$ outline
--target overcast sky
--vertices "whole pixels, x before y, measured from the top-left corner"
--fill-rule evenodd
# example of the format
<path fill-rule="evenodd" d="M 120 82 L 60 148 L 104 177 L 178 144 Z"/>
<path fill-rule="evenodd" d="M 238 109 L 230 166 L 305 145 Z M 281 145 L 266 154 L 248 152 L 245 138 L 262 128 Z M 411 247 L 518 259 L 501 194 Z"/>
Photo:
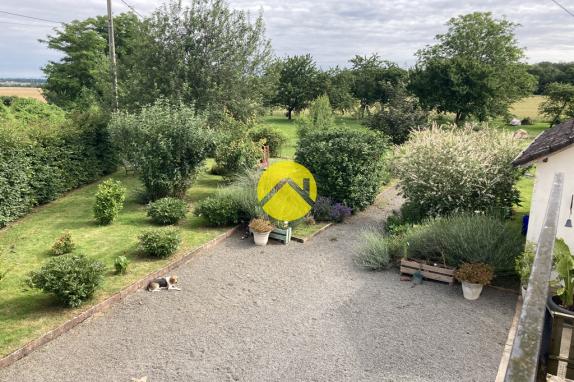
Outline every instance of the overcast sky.
<path fill-rule="evenodd" d="M 445 31 L 445 23 L 451 17 L 475 11 L 492 11 L 497 17 L 506 16 L 509 20 L 522 24 L 517 33 L 519 44 L 525 48 L 529 62 L 550 61 L 574 61 L 574 19 L 550 0 L 380 0 L 230 0 L 231 7 L 257 12 L 262 9 L 267 29 L 267 36 L 271 39 L 274 50 L 278 56 L 311 53 L 322 68 L 338 65 L 346 65 L 349 59 L 356 54 L 369 54 L 377 51 L 382 57 L 396 62 L 403 67 L 414 64 L 416 50 L 432 42 L 434 36 Z M 50 32 L 51 26 L 44 22 L 21 18 L 0 13 L 0 77 L 40 77 L 42 73 L 40 68 L 50 60 L 57 60 L 59 56 L 37 41 Z M 0 4 L 0 10 L 64 22 L 106 13 L 106 0 L 3 0 Z M 163 0 L 125 0 L 143 14 L 149 14 Z M 129 9 L 119 0 L 113 0 L 115 14 Z M 574 13 L 574 0 L 558 0 L 566 7 Z"/>

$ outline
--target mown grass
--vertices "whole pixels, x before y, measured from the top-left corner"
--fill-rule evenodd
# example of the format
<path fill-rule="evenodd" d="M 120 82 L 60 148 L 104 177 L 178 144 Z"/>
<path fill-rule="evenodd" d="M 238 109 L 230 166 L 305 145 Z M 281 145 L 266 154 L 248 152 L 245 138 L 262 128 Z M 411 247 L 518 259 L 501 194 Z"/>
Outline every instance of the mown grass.
<path fill-rule="evenodd" d="M 94 222 L 92 210 L 97 184 L 89 185 L 72 192 L 56 201 L 40 208 L 0 232 L 0 251 L 3 267 L 10 270 L 5 279 L 0 282 L 0 356 L 4 355 L 53 328 L 93 304 L 102 300 L 144 276 L 222 233 L 226 229 L 206 228 L 203 219 L 190 214 L 178 226 L 181 232 L 182 244 L 178 252 L 171 259 L 153 260 L 142 257 L 137 253 L 137 237 L 144 230 L 155 227 L 146 216 L 145 207 L 137 202 L 141 186 L 137 178 L 119 172 L 112 177 L 123 182 L 128 191 L 125 207 L 116 221 L 111 226 L 99 226 Z M 102 261 L 108 269 L 103 285 L 92 300 L 77 309 L 62 308 L 52 296 L 26 287 L 25 279 L 28 272 L 40 268 L 50 257 L 48 251 L 55 240 L 66 230 L 70 232 L 79 252 Z M 186 199 L 192 204 L 212 194 L 222 181 L 221 177 L 202 173 L 187 194 Z M 127 275 L 117 276 L 113 274 L 113 260 L 120 255 L 127 256 L 130 262 Z"/>

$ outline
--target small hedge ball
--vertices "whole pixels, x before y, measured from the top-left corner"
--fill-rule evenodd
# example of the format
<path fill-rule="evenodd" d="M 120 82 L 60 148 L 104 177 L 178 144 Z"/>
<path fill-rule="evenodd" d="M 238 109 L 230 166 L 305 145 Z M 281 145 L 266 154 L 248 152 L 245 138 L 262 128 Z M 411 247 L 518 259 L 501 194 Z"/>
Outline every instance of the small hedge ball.
<path fill-rule="evenodd" d="M 50 251 L 53 256 L 58 256 L 70 253 L 75 249 L 75 245 L 69 232 L 65 232 L 55 241 Z"/>
<path fill-rule="evenodd" d="M 149 204 L 147 210 L 147 216 L 151 218 L 154 223 L 162 225 L 169 225 L 177 223 L 186 216 L 187 210 L 187 205 L 183 200 L 171 197 L 165 197 Z"/>
<path fill-rule="evenodd" d="M 139 236 L 139 245 L 142 253 L 151 257 L 164 258 L 171 256 L 176 252 L 181 242 L 180 234 L 175 228 L 162 228 L 145 232 Z"/>

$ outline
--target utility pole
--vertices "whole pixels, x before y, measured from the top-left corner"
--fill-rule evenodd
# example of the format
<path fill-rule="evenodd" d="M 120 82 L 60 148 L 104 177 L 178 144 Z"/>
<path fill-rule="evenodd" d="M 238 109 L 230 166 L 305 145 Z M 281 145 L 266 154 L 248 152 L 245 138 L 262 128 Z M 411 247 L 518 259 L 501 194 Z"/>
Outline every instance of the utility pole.
<path fill-rule="evenodd" d="M 117 112 L 118 108 L 118 103 L 117 80 L 117 68 L 115 50 L 114 29 L 113 24 L 112 7 L 111 0 L 107 0 L 108 25 L 109 47 L 110 67 L 112 86 L 112 110 Z"/>

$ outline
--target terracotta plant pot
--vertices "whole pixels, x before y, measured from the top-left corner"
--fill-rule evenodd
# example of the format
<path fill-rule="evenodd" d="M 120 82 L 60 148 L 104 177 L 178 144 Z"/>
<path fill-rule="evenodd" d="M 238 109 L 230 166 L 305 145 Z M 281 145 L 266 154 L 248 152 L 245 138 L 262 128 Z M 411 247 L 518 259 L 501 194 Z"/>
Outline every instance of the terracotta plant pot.
<path fill-rule="evenodd" d="M 264 246 L 267 244 L 269 237 L 270 232 L 268 232 L 262 233 L 253 231 L 253 234 L 255 245 L 260 246 Z"/>
<path fill-rule="evenodd" d="M 478 284 L 470 283 L 463 281 L 461 281 L 462 285 L 463 293 L 465 299 L 470 300 L 474 300 L 478 299 L 481 293 L 483 288 L 483 284 Z"/>

